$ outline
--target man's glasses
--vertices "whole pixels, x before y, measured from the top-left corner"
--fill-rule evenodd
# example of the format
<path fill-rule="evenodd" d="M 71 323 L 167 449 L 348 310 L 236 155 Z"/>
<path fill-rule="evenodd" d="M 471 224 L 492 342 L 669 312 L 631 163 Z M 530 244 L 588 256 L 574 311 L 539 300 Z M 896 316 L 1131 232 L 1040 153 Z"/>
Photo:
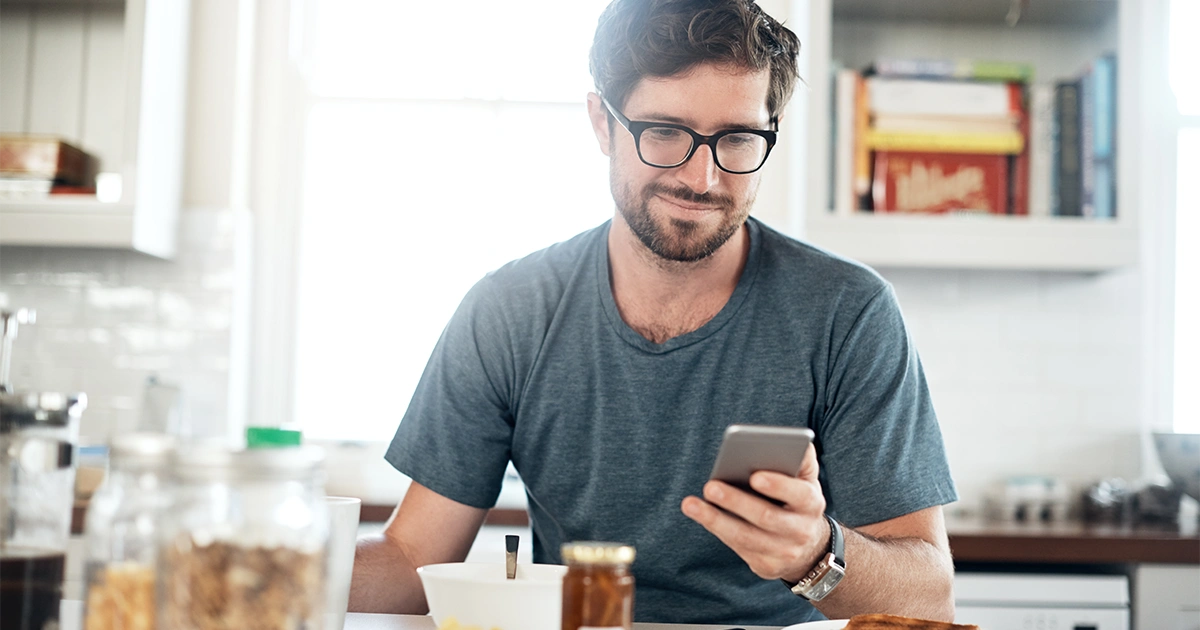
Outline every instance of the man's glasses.
<path fill-rule="evenodd" d="M 734 174 L 747 174 L 758 170 L 765 162 L 777 138 L 777 119 L 771 118 L 772 130 L 740 129 L 731 129 L 720 131 L 710 136 L 704 136 L 683 125 L 659 122 L 632 121 L 605 99 L 601 99 L 612 114 L 633 136 L 639 157 L 647 165 L 659 168 L 675 168 L 688 161 L 702 144 L 709 146 L 716 166 L 726 172 Z"/>

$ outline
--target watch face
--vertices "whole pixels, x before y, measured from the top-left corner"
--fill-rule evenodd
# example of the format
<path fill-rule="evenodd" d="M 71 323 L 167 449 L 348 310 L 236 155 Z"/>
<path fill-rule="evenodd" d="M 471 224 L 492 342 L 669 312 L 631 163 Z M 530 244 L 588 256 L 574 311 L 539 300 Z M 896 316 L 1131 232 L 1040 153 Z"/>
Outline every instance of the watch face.
<path fill-rule="evenodd" d="M 807 597 L 812 600 L 821 600 L 831 592 L 843 578 L 844 574 L 840 568 L 833 564 L 828 571 L 814 584 L 808 590 Z"/>

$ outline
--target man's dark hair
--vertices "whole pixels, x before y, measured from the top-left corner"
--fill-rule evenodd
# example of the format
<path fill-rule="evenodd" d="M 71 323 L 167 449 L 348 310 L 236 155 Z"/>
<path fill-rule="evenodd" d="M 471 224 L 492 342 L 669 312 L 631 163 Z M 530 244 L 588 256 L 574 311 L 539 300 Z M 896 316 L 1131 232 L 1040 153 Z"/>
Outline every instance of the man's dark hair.
<path fill-rule="evenodd" d="M 600 17 L 590 55 L 590 69 L 598 92 L 619 108 L 623 108 L 628 94 L 643 77 L 670 77 L 704 63 L 712 63 L 752 71 L 771 70 L 766 106 L 772 117 L 779 117 L 791 96 L 798 76 L 797 61 L 800 43 L 796 35 L 762 10 L 753 0 L 613 0 Z"/>

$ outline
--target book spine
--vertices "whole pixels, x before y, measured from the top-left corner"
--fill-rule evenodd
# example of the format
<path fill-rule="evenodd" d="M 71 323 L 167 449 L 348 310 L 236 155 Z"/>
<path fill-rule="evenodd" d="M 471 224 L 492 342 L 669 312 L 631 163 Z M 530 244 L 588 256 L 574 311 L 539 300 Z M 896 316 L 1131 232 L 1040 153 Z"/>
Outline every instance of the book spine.
<path fill-rule="evenodd" d="M 1001 154 L 1020 154 L 1024 148 L 1024 138 L 1019 130 L 1002 133 L 931 133 L 896 131 L 870 130 L 867 135 L 867 145 L 873 150 L 916 151 L 958 153 Z"/>
<path fill-rule="evenodd" d="M 1094 107 L 1094 142 L 1092 155 L 1094 176 L 1092 197 L 1095 217 L 1100 218 L 1112 218 L 1116 216 L 1115 198 L 1116 192 L 1115 179 L 1115 139 L 1116 61 L 1115 56 L 1108 55 L 1098 59 L 1094 65 L 1093 79 Z"/>
<path fill-rule="evenodd" d="M 1097 117 L 1096 112 L 1097 101 L 1096 97 L 1095 64 L 1092 64 L 1080 79 L 1079 97 L 1080 103 L 1080 146 L 1081 216 L 1092 218 L 1096 216 L 1095 203 L 1095 152 Z"/>
<path fill-rule="evenodd" d="M 865 198 L 870 194 L 871 184 L 871 150 L 867 143 L 867 139 L 870 123 L 870 116 L 869 105 L 871 88 L 869 83 L 860 76 L 856 77 L 855 103 L 854 145 L 854 193 L 857 198 Z M 860 203 L 856 203 L 855 207 L 861 207 Z"/>
<path fill-rule="evenodd" d="M 965 212 L 1004 214 L 1009 206 L 1008 157 L 1003 155 L 988 155 L 891 151 L 876 151 L 875 156 L 874 182 L 872 187 L 874 208 L 878 212 L 937 213 Z"/>
<path fill-rule="evenodd" d="M 1054 150 L 1058 201 L 1057 208 L 1059 216 L 1081 216 L 1081 190 L 1079 109 L 1079 82 L 1073 81 L 1056 83 L 1055 94 L 1058 141 Z"/>
<path fill-rule="evenodd" d="M 977 60 L 921 59 L 907 58 L 881 58 L 876 60 L 872 67 L 875 73 L 881 76 L 911 78 L 950 79 L 966 79 L 980 81 L 1015 82 L 1029 82 L 1033 76 L 1033 68 L 1031 64 L 1012 62 Z"/>
<path fill-rule="evenodd" d="M 1052 184 L 1054 135 L 1054 90 L 1052 85 L 1036 84 L 1030 86 L 1029 139 L 1028 137 L 1029 165 L 1028 207 L 1030 215 L 1045 216 L 1051 214 L 1053 206 L 1051 188 Z"/>
<path fill-rule="evenodd" d="M 1030 167 L 1031 155 L 1029 143 L 1030 129 L 1030 122 L 1028 94 L 1023 83 L 1008 83 L 1014 106 L 1019 110 L 1018 128 L 1023 140 L 1022 150 L 1012 158 L 1012 171 L 1010 177 L 1010 214 L 1019 215 L 1029 215 L 1029 202 Z"/>
<path fill-rule="evenodd" d="M 900 115 L 1003 117 L 1011 114 L 1007 84 L 952 80 L 924 80 L 877 77 L 868 80 L 872 113 Z"/>
<path fill-rule="evenodd" d="M 836 84 L 836 110 L 834 165 L 835 176 L 834 183 L 833 207 L 836 214 L 852 214 L 857 208 L 855 192 L 855 138 L 857 93 L 860 80 L 859 74 L 854 70 L 849 69 L 838 72 Z"/>

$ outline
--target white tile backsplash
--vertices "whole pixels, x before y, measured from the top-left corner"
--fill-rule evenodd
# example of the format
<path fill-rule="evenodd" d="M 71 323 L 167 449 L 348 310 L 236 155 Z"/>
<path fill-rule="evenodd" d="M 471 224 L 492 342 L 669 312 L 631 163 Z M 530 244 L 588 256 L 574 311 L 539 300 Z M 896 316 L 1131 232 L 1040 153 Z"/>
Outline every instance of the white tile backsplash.
<path fill-rule="evenodd" d="M 1142 424 L 1139 417 L 1141 342 L 1140 281 L 1137 271 L 1090 274 L 1035 272 L 886 270 L 880 272 L 893 283 L 924 363 L 964 509 L 978 509 L 984 495 L 1009 476 L 1036 475 L 1055 476 L 1077 489 L 1103 478 L 1120 476 L 1133 481 L 1141 472 L 1138 435 Z"/>
<path fill-rule="evenodd" d="M 130 252 L 109 250 L 19 247 L 0 247 L 0 303 L 10 308 L 29 307 L 38 309 L 37 325 L 22 327 L 14 347 L 13 370 L 15 384 L 21 388 L 86 392 L 90 401 L 81 426 L 82 440 L 103 441 L 114 433 L 134 429 L 142 408 L 146 379 L 152 375 L 182 387 L 183 414 L 198 437 L 226 435 L 231 349 L 236 281 L 251 273 L 237 249 L 248 241 L 237 233 L 248 223 L 233 211 L 217 209 L 190 209 L 181 213 L 180 251 L 175 259 L 166 261 Z"/>

